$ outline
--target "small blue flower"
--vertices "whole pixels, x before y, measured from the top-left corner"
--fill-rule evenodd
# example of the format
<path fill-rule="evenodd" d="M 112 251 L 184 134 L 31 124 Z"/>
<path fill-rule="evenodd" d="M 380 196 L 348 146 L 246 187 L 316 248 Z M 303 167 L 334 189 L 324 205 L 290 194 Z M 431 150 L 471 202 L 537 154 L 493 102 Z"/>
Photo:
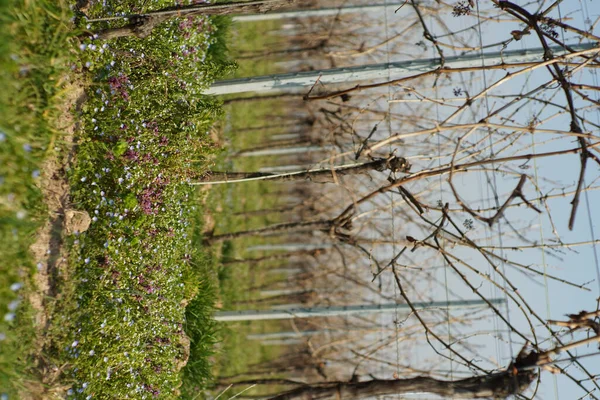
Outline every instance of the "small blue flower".
<path fill-rule="evenodd" d="M 16 299 L 18 300 L 14 300 L 9 303 L 7 308 L 8 308 L 9 311 L 15 311 L 18 307 L 21 301 L 22 300 Z"/>

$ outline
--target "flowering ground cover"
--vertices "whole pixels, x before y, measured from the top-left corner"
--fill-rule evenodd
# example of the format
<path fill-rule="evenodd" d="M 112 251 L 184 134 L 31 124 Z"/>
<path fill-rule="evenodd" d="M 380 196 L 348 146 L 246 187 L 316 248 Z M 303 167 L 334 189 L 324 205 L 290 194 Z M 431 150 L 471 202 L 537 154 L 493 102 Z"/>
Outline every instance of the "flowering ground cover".
<path fill-rule="evenodd" d="M 144 40 L 135 38 L 104 42 L 89 38 L 80 43 L 80 67 L 93 82 L 88 91 L 88 98 L 82 110 L 82 128 L 75 167 L 71 174 L 72 196 L 77 208 L 88 212 L 92 219 L 90 229 L 73 239 L 71 284 L 68 288 L 56 334 L 65 333 L 57 350 L 71 366 L 66 373 L 72 383 L 67 396 L 75 398 L 168 398 L 180 395 L 182 374 L 189 378 L 183 388 L 199 387 L 208 374 L 206 355 L 214 341 L 210 319 L 210 290 L 200 262 L 195 262 L 199 249 L 192 236 L 198 205 L 197 196 L 187 182 L 206 168 L 207 157 L 213 150 L 209 133 L 214 120 L 220 115 L 220 107 L 211 99 L 200 94 L 229 65 L 221 62 L 218 31 L 224 25 L 206 18 L 183 18 L 165 22 Z M 130 2 L 99 3 L 91 3 L 87 15 L 92 18 L 139 10 L 142 3 Z M 143 3 L 149 9 L 158 9 L 171 3 L 157 1 Z M 191 374 L 181 370 L 189 362 L 188 369 L 203 370 L 201 374 Z M 186 335 L 185 307 L 190 301 L 189 316 Z M 190 347 L 188 335 L 194 340 Z"/>
<path fill-rule="evenodd" d="M 187 182 L 202 172 L 215 148 L 209 135 L 212 124 L 222 114 L 219 104 L 200 93 L 215 78 L 233 67 L 224 57 L 225 20 L 204 18 L 175 19 L 162 24 L 147 39 L 127 38 L 101 42 L 92 36 L 82 39 L 81 33 L 106 27 L 109 23 L 90 25 L 79 14 L 74 26 L 68 5 L 58 3 L 38 20 L 21 20 L 25 29 L 44 29 L 31 54 L 46 54 L 45 63 L 55 62 L 60 71 L 46 71 L 40 109 L 34 109 L 37 120 L 4 118 L 14 110 L 2 113 L 0 141 L 3 158 L 0 180 L 3 255 L 8 254 L 7 274 L 2 273 L 0 339 L 2 343 L 1 394 L 10 397 L 28 390 L 26 384 L 13 385 L 15 365 L 21 365 L 23 382 L 51 372 L 59 375 L 51 391 L 62 398 L 171 398 L 196 396 L 209 376 L 208 358 L 215 340 L 215 326 L 210 317 L 214 294 L 210 278 L 211 258 L 200 249 L 201 208 L 198 194 Z M 54 80 L 66 74 L 80 78 L 87 96 L 74 115 L 78 124 L 72 161 L 65 167 L 70 185 L 70 204 L 75 210 L 87 212 L 92 221 L 87 231 L 63 236 L 68 248 L 68 267 L 56 278 L 57 292 L 46 327 L 42 368 L 25 355 L 33 351 L 24 338 L 36 335 L 23 291 L 37 289 L 22 272 L 35 269 L 35 262 L 27 253 L 37 226 L 48 216 L 38 211 L 37 221 L 29 215 L 45 206 L 34 183 L 52 137 L 52 130 L 34 132 L 48 116 L 47 98 L 63 87 Z M 91 2 L 80 9 L 91 19 L 172 6 L 166 1 Z M 12 60 L 12 75 L 3 78 L 7 82 L 20 77 L 18 68 L 25 63 Z M 25 5 L 9 3 L 6 8 L 18 20 Z M 54 15 L 62 30 L 48 24 Z M 26 108 L 37 107 L 26 104 L 36 93 L 22 99 Z"/>

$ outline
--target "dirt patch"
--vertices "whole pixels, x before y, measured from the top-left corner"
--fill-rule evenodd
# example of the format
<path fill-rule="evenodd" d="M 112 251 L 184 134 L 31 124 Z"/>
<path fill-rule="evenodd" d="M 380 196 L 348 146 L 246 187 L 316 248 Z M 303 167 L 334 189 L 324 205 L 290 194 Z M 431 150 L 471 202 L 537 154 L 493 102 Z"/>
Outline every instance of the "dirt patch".
<path fill-rule="evenodd" d="M 64 235 L 84 231 L 89 225 L 89 216 L 85 212 L 72 209 L 69 200 L 69 186 L 65 168 L 72 162 L 74 151 L 74 136 L 78 127 L 73 112 L 80 108 L 85 99 L 84 87 L 78 83 L 70 83 L 66 89 L 68 94 L 59 113 L 57 120 L 56 133 L 49 146 L 50 154 L 40 168 L 42 172 L 38 186 L 42 192 L 49 217 L 36 234 L 36 239 L 30 250 L 37 267 L 33 280 L 36 287 L 30 291 L 29 300 L 35 312 L 36 337 L 34 350 L 35 366 L 42 382 L 31 382 L 21 395 L 21 399 L 62 398 L 66 389 L 58 386 L 57 382 L 61 372 L 58 367 L 49 365 L 45 360 L 44 353 L 49 343 L 48 331 L 51 323 L 50 309 L 57 296 L 57 281 L 59 276 L 68 276 L 66 250 L 64 246 Z M 55 141 L 61 141 L 60 151 L 55 151 Z"/>
<path fill-rule="evenodd" d="M 87 212 L 70 209 L 65 211 L 65 230 L 67 234 L 77 234 L 86 231 L 89 227 L 91 222 L 91 218 Z"/>

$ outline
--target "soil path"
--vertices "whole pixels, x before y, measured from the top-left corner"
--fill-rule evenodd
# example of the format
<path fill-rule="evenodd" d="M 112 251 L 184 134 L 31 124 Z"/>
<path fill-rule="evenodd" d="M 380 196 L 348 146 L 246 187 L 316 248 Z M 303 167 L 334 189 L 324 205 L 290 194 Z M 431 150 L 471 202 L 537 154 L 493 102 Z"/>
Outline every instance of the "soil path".
<path fill-rule="evenodd" d="M 66 171 L 73 160 L 75 147 L 75 133 L 79 127 L 74 115 L 86 99 L 83 86 L 77 83 L 70 83 L 67 88 L 67 94 L 56 122 L 55 134 L 48 147 L 49 156 L 41 165 L 41 178 L 38 185 L 42 193 L 47 211 L 47 220 L 37 232 L 35 242 L 31 245 L 30 250 L 37 267 L 33 280 L 35 287 L 30 292 L 28 299 L 35 313 L 36 336 L 34 346 L 34 364 L 41 381 L 32 383 L 20 395 L 20 399 L 39 399 L 62 398 L 66 388 L 59 387 L 57 382 L 61 372 L 60 368 L 49 363 L 44 356 L 50 343 L 49 330 L 51 323 L 51 309 L 58 296 L 57 285 L 58 278 L 65 279 L 68 275 L 66 250 L 64 246 L 65 235 L 84 231 L 89 227 L 90 219 L 86 212 L 76 211 L 71 208 L 69 200 L 69 186 Z"/>

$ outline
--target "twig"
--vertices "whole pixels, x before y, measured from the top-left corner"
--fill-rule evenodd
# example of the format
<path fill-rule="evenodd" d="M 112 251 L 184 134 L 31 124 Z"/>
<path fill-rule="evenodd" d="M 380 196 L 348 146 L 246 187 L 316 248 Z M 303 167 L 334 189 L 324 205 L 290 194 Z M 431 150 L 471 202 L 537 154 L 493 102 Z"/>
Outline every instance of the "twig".
<path fill-rule="evenodd" d="M 480 367 L 471 360 L 466 359 L 463 355 L 458 352 L 438 335 L 432 331 L 422 318 L 417 310 L 414 306 L 409 298 L 406 294 L 403 287 L 394 264 L 392 264 L 392 269 L 393 275 L 401 296 L 409 306 L 412 312 L 425 330 L 427 335 L 427 340 L 433 350 L 439 355 L 445 358 L 447 357 L 439 352 L 429 339 L 429 335 L 433 336 L 435 339 L 447 349 L 463 361 L 468 367 L 477 369 L 489 375 L 490 372 Z"/>
<path fill-rule="evenodd" d="M 404 246 L 397 255 L 395 255 L 393 259 L 383 268 L 379 270 L 376 274 L 374 274 L 372 279 L 371 282 L 374 282 L 376 278 L 380 276 L 387 268 L 395 264 L 396 262 L 405 251 L 407 248 L 407 246 Z"/>
<path fill-rule="evenodd" d="M 426 24 L 417 4 L 416 4 L 415 0 L 411 0 L 411 3 L 414 9 L 423 28 L 423 34 L 424 38 L 432 43 L 435 47 L 440 57 L 440 67 L 443 67 L 445 63 L 445 58 L 442 50 L 438 44 L 436 39 L 430 32 Z"/>
<path fill-rule="evenodd" d="M 580 170 L 579 177 L 575 194 L 571 203 L 572 207 L 568 226 L 569 230 L 573 230 L 577 210 L 581 193 L 585 178 L 585 174 L 587 163 L 588 155 L 588 151 L 585 146 L 586 144 L 584 139 L 579 138 L 579 142 L 582 149 L 580 156 L 581 167 Z"/>
<path fill-rule="evenodd" d="M 345 218 L 348 214 L 352 213 L 356 206 L 361 204 L 379 195 L 387 192 L 409 182 L 415 181 L 429 177 L 441 175 L 448 173 L 451 171 L 458 172 L 464 172 L 472 167 L 494 163 L 500 163 L 509 161 L 526 160 L 530 160 L 536 158 L 549 157 L 559 155 L 563 155 L 580 152 L 582 148 L 578 147 L 558 151 L 534 154 L 534 153 L 522 155 L 512 156 L 501 158 L 489 159 L 460 164 L 453 167 L 439 167 L 408 174 L 404 177 L 396 180 L 391 184 L 381 187 L 357 200 L 347 207 L 336 219 L 340 219 Z M 586 149 L 600 147 L 600 142 L 595 142 L 585 146 Z"/>

